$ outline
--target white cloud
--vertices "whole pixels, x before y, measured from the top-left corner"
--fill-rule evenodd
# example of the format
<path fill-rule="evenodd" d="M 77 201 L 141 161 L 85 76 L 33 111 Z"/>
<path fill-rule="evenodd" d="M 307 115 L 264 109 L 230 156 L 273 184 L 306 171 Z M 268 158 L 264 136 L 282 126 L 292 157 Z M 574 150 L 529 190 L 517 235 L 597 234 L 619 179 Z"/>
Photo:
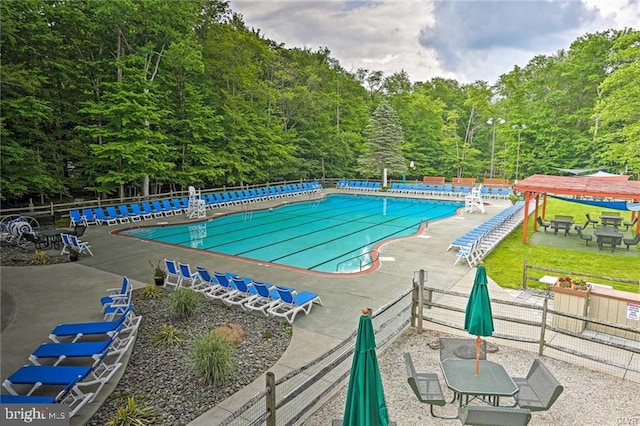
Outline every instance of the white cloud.
<path fill-rule="evenodd" d="M 603 31 L 610 28 L 620 29 L 640 23 L 640 3 L 636 0 L 557 0 L 464 1 L 450 0 L 364 0 L 354 1 L 332 0 L 231 0 L 230 5 L 235 12 L 242 14 L 248 27 L 259 28 L 266 37 L 287 47 L 328 48 L 345 69 L 353 71 L 359 68 L 384 71 L 385 76 L 404 69 L 413 81 L 423 81 L 436 77 L 454 78 L 462 82 L 485 80 L 493 84 L 501 74 L 508 73 L 515 65 L 524 66 L 533 56 L 553 54 L 560 49 L 568 49 L 571 42 L 588 32 Z"/>

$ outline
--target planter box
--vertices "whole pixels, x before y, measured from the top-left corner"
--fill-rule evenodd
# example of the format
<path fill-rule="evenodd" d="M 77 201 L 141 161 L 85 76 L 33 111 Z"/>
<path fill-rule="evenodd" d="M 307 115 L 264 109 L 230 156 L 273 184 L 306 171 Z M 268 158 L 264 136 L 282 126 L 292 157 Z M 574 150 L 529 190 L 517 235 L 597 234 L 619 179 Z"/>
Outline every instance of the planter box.
<path fill-rule="evenodd" d="M 587 315 L 588 304 L 590 292 L 590 287 L 586 290 L 579 290 L 572 288 L 561 287 L 556 285 L 551 289 L 554 293 L 554 310 L 560 312 L 583 316 Z M 586 321 L 555 315 L 554 314 L 552 324 L 554 327 L 559 328 L 576 333 L 582 333 L 586 326 Z"/>

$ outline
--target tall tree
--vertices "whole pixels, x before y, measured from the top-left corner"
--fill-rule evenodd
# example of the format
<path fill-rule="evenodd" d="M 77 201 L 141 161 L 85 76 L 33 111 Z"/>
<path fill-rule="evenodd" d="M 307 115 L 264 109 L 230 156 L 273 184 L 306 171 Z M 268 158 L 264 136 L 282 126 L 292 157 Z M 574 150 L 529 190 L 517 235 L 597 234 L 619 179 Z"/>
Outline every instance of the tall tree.
<path fill-rule="evenodd" d="M 381 176 L 384 169 L 388 169 L 388 173 L 396 173 L 400 174 L 405 173 L 407 166 L 406 161 L 403 155 L 402 148 L 404 141 L 404 136 L 399 118 L 391 107 L 386 101 L 382 101 L 376 109 L 373 114 L 370 121 L 365 130 L 365 151 L 362 156 L 358 159 L 360 170 L 365 176 Z"/>
<path fill-rule="evenodd" d="M 596 105 L 594 117 L 600 125 L 599 131 L 594 131 L 594 138 L 596 143 L 603 141 L 598 145 L 600 158 L 620 167 L 614 171 L 632 172 L 640 176 L 640 37 L 640 30 L 627 30 L 614 41 L 609 62 L 611 71 L 602 82 L 599 87 L 600 97 Z"/>

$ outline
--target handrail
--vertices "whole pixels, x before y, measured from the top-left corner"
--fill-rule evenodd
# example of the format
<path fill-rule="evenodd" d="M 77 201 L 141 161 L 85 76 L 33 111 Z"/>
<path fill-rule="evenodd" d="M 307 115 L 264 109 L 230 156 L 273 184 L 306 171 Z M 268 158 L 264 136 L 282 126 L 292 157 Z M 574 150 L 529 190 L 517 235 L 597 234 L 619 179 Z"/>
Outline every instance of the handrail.
<path fill-rule="evenodd" d="M 336 272 L 338 272 L 342 264 L 351 261 L 355 259 L 359 259 L 359 271 L 362 271 L 364 266 L 368 266 L 374 263 L 379 259 L 379 255 L 378 251 L 374 249 L 369 251 L 350 258 L 338 263 L 336 266 Z M 363 256 L 366 260 L 368 254 L 369 261 L 363 264 Z"/>

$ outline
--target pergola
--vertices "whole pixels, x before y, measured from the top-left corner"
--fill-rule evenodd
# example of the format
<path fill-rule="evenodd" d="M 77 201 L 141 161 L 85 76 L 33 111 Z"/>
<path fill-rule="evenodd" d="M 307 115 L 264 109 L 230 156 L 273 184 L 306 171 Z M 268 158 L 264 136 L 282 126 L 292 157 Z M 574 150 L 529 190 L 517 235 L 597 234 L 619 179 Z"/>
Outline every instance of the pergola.
<path fill-rule="evenodd" d="M 515 191 L 523 192 L 525 204 L 524 211 L 523 236 L 522 241 L 524 245 L 527 241 L 527 237 L 529 210 L 530 201 L 535 198 L 535 217 L 539 217 L 539 209 L 540 195 L 543 195 L 542 212 L 542 217 L 545 217 L 547 194 L 603 198 L 611 198 L 619 200 L 627 200 L 635 203 L 640 202 L 640 181 L 628 181 L 628 176 L 602 177 L 572 176 L 553 176 L 536 174 L 516 183 L 513 187 Z M 640 220 L 636 227 L 636 232 L 640 232 Z M 534 230 L 537 230 L 537 222 L 534 221 Z M 632 218 L 637 214 L 633 211 Z"/>

